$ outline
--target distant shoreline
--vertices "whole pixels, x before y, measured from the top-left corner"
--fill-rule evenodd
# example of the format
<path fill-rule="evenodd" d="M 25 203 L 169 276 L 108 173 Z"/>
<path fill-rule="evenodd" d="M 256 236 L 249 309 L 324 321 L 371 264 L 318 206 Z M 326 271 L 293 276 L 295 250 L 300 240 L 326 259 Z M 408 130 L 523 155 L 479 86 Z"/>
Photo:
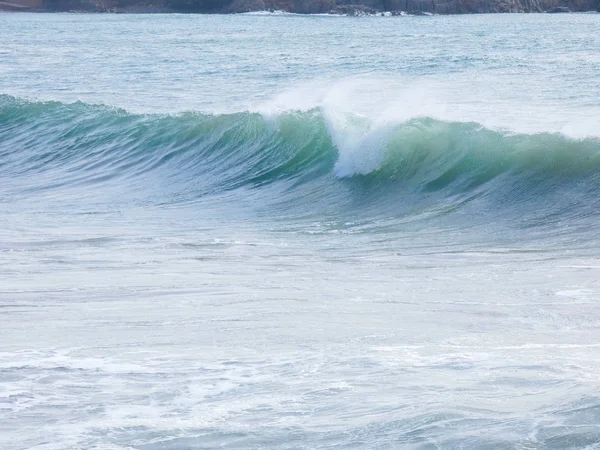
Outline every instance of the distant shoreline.
<path fill-rule="evenodd" d="M 54 10 L 21 8 L 4 8 L 0 4 L 0 13 L 50 14 L 71 14 L 76 15 L 80 14 L 91 15 L 152 15 L 163 14 L 198 15 L 211 15 L 216 16 L 220 15 L 271 16 L 320 16 L 325 17 L 329 16 L 334 17 L 415 17 L 422 16 L 426 17 L 441 16 L 476 15 L 495 14 L 504 14 L 508 15 L 515 14 L 538 15 L 555 14 L 555 11 L 539 11 L 527 12 L 523 11 L 509 12 L 495 12 L 479 13 L 475 12 L 455 13 L 408 12 L 404 11 L 379 11 L 374 13 L 356 14 L 348 14 L 332 12 L 322 13 L 298 13 L 286 11 L 272 11 L 264 10 L 245 12 L 207 12 L 168 10 L 145 8 L 130 10 L 104 11 L 76 10 Z M 569 11 L 559 12 L 569 14 L 598 14 L 600 11 L 591 10 L 585 11 Z"/>
<path fill-rule="evenodd" d="M 556 0 L 473 0 L 371 0 L 368 7 L 363 4 L 338 5 L 335 0 L 272 0 L 268 2 L 261 0 L 213 0 L 211 9 L 203 9 L 205 3 L 193 0 L 157 0 L 159 4 L 149 3 L 145 0 L 136 3 L 131 0 L 13 0 L 0 2 L 0 12 L 103 14 L 227 14 L 284 15 L 309 15 L 363 17 L 422 16 L 508 13 L 591 13 L 600 12 L 600 0 L 561 0 L 559 5 Z"/>

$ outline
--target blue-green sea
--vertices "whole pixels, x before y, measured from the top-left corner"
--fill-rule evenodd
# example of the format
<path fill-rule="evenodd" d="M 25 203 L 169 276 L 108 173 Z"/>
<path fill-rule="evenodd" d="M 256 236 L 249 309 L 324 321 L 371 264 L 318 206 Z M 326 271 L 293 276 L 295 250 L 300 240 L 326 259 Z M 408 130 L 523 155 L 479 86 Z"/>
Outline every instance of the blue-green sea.
<path fill-rule="evenodd" d="M 415 17 L 349 17 L 272 14 L 231 15 L 110 15 L 1 13 L 0 18 L 0 449 L 5 450 L 389 449 L 600 449 L 600 14 L 517 14 Z"/>

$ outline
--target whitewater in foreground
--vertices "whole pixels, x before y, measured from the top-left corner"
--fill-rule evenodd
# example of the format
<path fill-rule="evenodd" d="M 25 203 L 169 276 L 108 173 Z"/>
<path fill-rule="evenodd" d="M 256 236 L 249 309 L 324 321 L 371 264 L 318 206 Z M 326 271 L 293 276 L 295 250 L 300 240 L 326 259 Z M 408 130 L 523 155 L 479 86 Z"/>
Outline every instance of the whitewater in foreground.
<path fill-rule="evenodd" d="M 209 16 L 0 15 L 0 31 L 11 38 L 0 50 L 0 449 L 43 449 L 361 448 L 468 449 L 597 448 L 600 444 L 600 252 L 598 225 L 600 202 L 600 15 L 375 18 L 303 17 L 283 15 Z"/>

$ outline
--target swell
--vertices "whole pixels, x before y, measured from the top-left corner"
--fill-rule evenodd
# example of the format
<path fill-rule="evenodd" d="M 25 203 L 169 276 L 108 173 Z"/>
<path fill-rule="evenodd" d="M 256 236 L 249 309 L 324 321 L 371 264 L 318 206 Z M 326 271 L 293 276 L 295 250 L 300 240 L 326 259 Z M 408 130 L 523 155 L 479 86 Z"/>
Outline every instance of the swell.
<path fill-rule="evenodd" d="M 330 211 L 352 208 L 370 213 L 414 210 L 414 205 L 427 201 L 455 210 L 476 199 L 484 199 L 488 209 L 537 204 L 548 214 L 594 214 L 599 184 L 600 162 L 600 138 L 573 140 L 557 133 L 517 134 L 486 129 L 475 123 L 447 122 L 421 117 L 398 123 L 374 124 L 359 116 L 340 116 L 320 108 L 305 112 L 286 112 L 270 117 L 248 112 L 222 115 L 187 113 L 176 115 L 136 115 L 117 109 L 80 103 L 30 102 L 0 95 L 0 167 L 5 181 L 1 189 L 3 196 L 25 195 L 34 196 L 50 192 L 54 195 L 94 192 L 96 196 L 121 187 L 119 196 L 144 197 L 147 201 L 164 204 L 188 201 L 228 192 L 235 201 L 235 192 L 253 192 L 253 197 L 280 209 L 293 208 L 306 211 L 322 207 Z"/>

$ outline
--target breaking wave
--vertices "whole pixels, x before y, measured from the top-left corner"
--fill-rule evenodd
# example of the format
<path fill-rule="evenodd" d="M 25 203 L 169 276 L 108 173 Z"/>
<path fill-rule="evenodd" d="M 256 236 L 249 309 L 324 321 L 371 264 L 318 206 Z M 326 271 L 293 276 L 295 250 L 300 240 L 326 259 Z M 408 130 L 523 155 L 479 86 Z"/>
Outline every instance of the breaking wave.
<path fill-rule="evenodd" d="M 226 192 L 262 192 L 261 201 L 280 206 L 305 203 L 304 210 L 326 205 L 329 211 L 358 205 L 371 210 L 376 207 L 388 213 L 425 200 L 458 204 L 477 198 L 497 208 L 539 201 L 547 209 L 566 207 L 590 214 L 595 213 L 600 179 L 600 138 L 571 139 L 558 133 L 523 134 L 487 129 L 476 123 L 448 122 L 426 117 L 376 124 L 360 115 L 332 116 L 321 108 L 300 112 L 289 111 L 270 116 L 247 112 L 217 115 L 195 113 L 138 115 L 109 107 L 79 103 L 33 102 L 0 95 L 0 168 L 6 181 L 2 195 L 37 195 L 41 192 L 67 192 L 92 190 L 97 194 L 116 186 L 126 187 L 129 193 L 143 192 L 147 200 L 157 203 L 188 201 Z"/>

